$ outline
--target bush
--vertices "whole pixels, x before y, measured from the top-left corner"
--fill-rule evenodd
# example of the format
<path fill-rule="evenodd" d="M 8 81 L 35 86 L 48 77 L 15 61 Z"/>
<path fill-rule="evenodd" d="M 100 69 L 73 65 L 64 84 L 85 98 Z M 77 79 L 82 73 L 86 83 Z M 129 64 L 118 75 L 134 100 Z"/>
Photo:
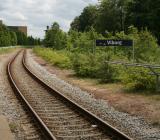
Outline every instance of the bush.
<path fill-rule="evenodd" d="M 71 61 L 72 59 L 73 68 L 77 76 L 92 78 L 96 78 L 100 80 L 99 81 L 104 83 L 113 82 L 115 80 L 116 74 L 116 69 L 110 65 L 106 63 L 106 59 L 107 60 L 111 59 L 103 54 L 104 53 L 98 54 L 87 53 L 79 54 L 81 53 L 77 53 L 73 55 L 72 56 Z"/>
<path fill-rule="evenodd" d="M 156 86 L 156 83 L 155 76 L 151 75 L 149 75 L 150 71 L 146 69 L 142 68 L 127 68 L 129 69 L 125 69 L 127 70 L 123 72 L 122 81 L 126 86 L 127 89 L 134 90 L 155 90 Z"/>
<path fill-rule="evenodd" d="M 100 78 L 100 82 L 105 83 L 110 83 L 114 81 L 115 81 L 115 76 L 116 78 L 115 74 L 116 76 L 115 72 L 116 74 L 116 69 L 114 69 L 114 67 L 110 65 L 110 64 L 106 62 L 106 60 L 109 61 L 110 60 L 109 56 L 105 59 L 103 58 L 100 64 L 99 68 L 97 72 L 98 74 L 98 78 Z"/>
<path fill-rule="evenodd" d="M 92 78 L 96 78 L 97 76 L 97 72 L 98 68 L 97 64 L 96 60 L 97 62 L 96 58 L 94 58 L 93 54 L 87 54 L 89 55 L 83 54 L 74 54 L 71 59 L 72 61 L 73 69 L 75 72 L 77 76 L 88 77 Z"/>
<path fill-rule="evenodd" d="M 72 65 L 69 57 L 68 56 L 69 54 L 64 50 L 58 51 L 52 50 L 54 49 L 45 48 L 35 47 L 33 50 L 35 53 L 43 58 L 47 61 L 54 65 L 55 65 L 61 68 L 68 68 L 66 69 L 72 68 Z"/>

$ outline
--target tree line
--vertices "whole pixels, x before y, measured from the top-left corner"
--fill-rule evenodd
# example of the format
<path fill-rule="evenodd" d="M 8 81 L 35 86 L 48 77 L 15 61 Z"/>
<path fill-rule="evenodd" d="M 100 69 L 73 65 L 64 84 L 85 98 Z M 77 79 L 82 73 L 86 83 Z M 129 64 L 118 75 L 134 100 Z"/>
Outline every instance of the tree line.
<path fill-rule="evenodd" d="M 126 34 L 127 34 L 128 28 L 131 26 L 137 27 L 138 31 L 145 30 L 147 29 L 153 35 L 157 38 L 157 42 L 160 43 L 160 24 L 159 20 L 160 12 L 160 4 L 159 0 L 153 0 L 155 1 L 149 0 L 145 1 L 139 0 L 98 0 L 99 3 L 95 5 L 90 5 L 84 8 L 82 12 L 79 16 L 75 17 L 73 21 L 71 22 L 71 26 L 69 32 L 67 33 L 60 29 L 59 23 L 55 22 L 52 25 L 45 35 L 44 44 L 46 47 L 50 47 L 58 49 L 65 48 L 67 45 L 67 39 L 70 34 L 72 31 L 84 33 L 94 29 L 94 31 L 100 34 L 104 37 L 108 37 L 111 34 L 115 35 L 117 32 L 121 32 L 122 31 Z"/>
<path fill-rule="evenodd" d="M 62 30 L 57 22 L 54 22 L 51 26 L 46 32 L 44 40 L 44 46 L 49 48 L 47 49 L 43 48 L 39 48 L 35 51 L 40 55 L 43 56 L 46 60 L 60 67 L 65 68 L 69 68 L 73 69 L 76 75 L 83 77 L 95 78 L 102 82 L 108 83 L 109 82 L 121 82 L 125 84 L 127 88 L 132 89 L 141 90 L 145 89 L 150 90 L 155 90 L 156 86 L 155 82 L 156 77 L 148 74 L 152 72 L 150 70 L 143 68 L 127 68 L 119 66 L 114 66 L 106 63 L 106 61 L 124 61 L 132 63 L 133 61 L 132 47 L 95 47 L 94 41 L 97 39 L 117 39 L 134 40 L 135 54 L 135 63 L 141 63 L 160 64 L 160 55 L 159 57 L 160 49 L 158 43 L 158 38 L 160 41 L 160 31 L 158 19 L 160 3 L 158 0 L 153 1 L 149 0 L 145 1 L 139 0 L 99 0 L 99 3 L 96 5 L 90 5 L 84 8 L 81 14 L 72 21 L 70 30 L 67 33 Z"/>
<path fill-rule="evenodd" d="M 19 31 L 13 31 L 7 28 L 8 27 L 3 24 L 0 24 L 0 47 L 7 46 L 23 45 L 40 45 L 41 43 L 40 39 L 36 38 L 34 38 L 31 36 L 27 36 L 23 33 Z"/>
<path fill-rule="evenodd" d="M 13 46 L 17 44 L 17 37 L 15 32 L 9 30 L 5 25 L 1 24 L 0 25 L 0 46 L 9 46 L 13 45 Z"/>
<path fill-rule="evenodd" d="M 155 1 L 149 0 L 144 1 L 142 0 L 99 0 L 99 4 L 95 5 L 90 5 L 84 8 L 83 12 L 78 16 L 75 18 L 71 24 L 71 30 L 76 30 L 82 32 L 89 31 L 91 27 L 94 27 L 97 32 L 106 35 L 107 32 L 111 32 L 115 33 L 120 31 L 124 31 L 126 32 L 128 27 L 132 25 L 136 27 L 140 30 L 146 28 L 150 31 L 158 38 L 158 39 L 160 43 L 160 24 L 159 20 L 160 12 L 159 6 L 160 8 L 160 1 L 158 0 L 153 0 Z"/>

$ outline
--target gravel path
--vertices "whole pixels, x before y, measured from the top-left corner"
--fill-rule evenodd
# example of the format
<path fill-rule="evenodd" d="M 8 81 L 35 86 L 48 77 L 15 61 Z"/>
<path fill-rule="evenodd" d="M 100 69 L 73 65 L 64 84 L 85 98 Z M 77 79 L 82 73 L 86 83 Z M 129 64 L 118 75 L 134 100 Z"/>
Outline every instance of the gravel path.
<path fill-rule="evenodd" d="M 110 122 L 113 125 L 133 138 L 137 140 L 137 139 L 142 140 L 160 140 L 160 131 L 158 128 L 154 128 L 149 124 L 145 122 L 142 118 L 132 116 L 126 113 L 124 113 L 117 111 L 112 107 L 108 105 L 106 101 L 102 100 L 98 100 L 94 98 L 91 94 L 81 90 L 80 88 L 73 86 L 70 84 L 59 78 L 55 75 L 50 73 L 36 62 L 33 59 L 31 53 L 27 52 L 27 64 L 32 70 L 34 72 L 41 78 L 51 86 L 62 92 L 65 95 L 94 113 L 95 114 L 105 120 Z"/>
<path fill-rule="evenodd" d="M 31 137 L 31 133 L 29 133 L 30 127 L 31 126 L 33 125 L 31 118 L 26 114 L 26 112 L 20 103 L 17 99 L 9 84 L 7 75 L 6 70 L 7 64 L 12 57 L 17 53 L 15 52 L 13 53 L 2 55 L 0 55 L 0 115 L 2 115 L 6 117 L 8 119 L 9 125 L 14 136 L 15 140 L 26 140 L 26 139 Z"/>

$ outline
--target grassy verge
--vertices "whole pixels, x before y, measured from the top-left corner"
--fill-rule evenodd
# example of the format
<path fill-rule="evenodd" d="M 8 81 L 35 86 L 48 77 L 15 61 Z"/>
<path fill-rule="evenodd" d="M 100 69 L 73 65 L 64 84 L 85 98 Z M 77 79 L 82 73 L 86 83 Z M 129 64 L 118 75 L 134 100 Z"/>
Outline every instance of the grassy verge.
<path fill-rule="evenodd" d="M 33 52 L 51 64 L 57 66 L 61 68 L 72 69 L 77 77 L 89 78 L 94 79 L 100 83 L 100 84 L 109 83 L 122 83 L 127 91 L 128 92 L 155 92 L 156 89 L 155 76 L 148 75 L 149 71 L 148 69 L 142 68 L 134 68 L 132 67 L 127 69 L 121 66 L 117 66 L 108 64 L 106 63 L 106 59 L 109 58 L 104 51 L 97 52 L 96 54 L 91 53 L 77 50 L 70 51 L 64 50 L 66 49 L 60 50 L 54 50 L 50 48 L 34 47 Z"/>
<path fill-rule="evenodd" d="M 34 47 L 33 50 L 33 52 L 37 54 L 39 56 L 40 56 L 45 60 L 51 64 L 59 67 L 62 68 L 70 69 L 72 67 L 71 62 L 69 57 L 69 53 L 67 53 L 67 52 L 63 50 L 59 51 L 53 51 L 52 49 L 46 48 Z"/>
<path fill-rule="evenodd" d="M 9 53 L 15 50 L 17 48 L 0 48 L 0 56 L 2 54 Z"/>

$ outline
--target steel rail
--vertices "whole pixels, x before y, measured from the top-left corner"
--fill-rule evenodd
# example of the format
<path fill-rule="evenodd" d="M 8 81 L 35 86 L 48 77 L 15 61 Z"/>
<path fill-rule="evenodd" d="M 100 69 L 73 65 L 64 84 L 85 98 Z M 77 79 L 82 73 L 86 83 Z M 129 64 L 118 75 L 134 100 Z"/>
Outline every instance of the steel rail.
<path fill-rule="evenodd" d="M 16 83 L 13 78 L 12 71 L 12 65 L 17 56 L 22 52 L 20 51 L 19 51 L 12 60 L 8 63 L 7 70 L 8 78 L 12 88 L 16 94 L 16 95 L 25 105 L 30 112 L 35 121 L 37 122 L 39 127 L 40 127 L 44 137 L 46 138 L 44 139 L 51 140 L 57 140 L 56 138 L 44 123 L 32 107 L 29 103 L 25 98 L 19 89 Z"/>
<path fill-rule="evenodd" d="M 87 119 L 88 117 L 90 121 L 96 122 L 96 123 L 101 130 L 109 132 L 115 137 L 116 137 L 116 140 L 134 140 L 128 136 L 108 123 L 100 118 L 83 107 L 67 97 L 59 91 L 55 89 L 47 84 L 34 73 L 30 70 L 26 63 L 26 59 L 25 61 L 26 55 L 26 49 L 23 56 L 23 58 L 22 63 L 24 67 L 30 76 L 33 78 L 46 89 L 53 95 L 53 94 L 59 97 L 64 101 L 68 103 L 76 110 L 85 116 L 87 116 Z"/>

